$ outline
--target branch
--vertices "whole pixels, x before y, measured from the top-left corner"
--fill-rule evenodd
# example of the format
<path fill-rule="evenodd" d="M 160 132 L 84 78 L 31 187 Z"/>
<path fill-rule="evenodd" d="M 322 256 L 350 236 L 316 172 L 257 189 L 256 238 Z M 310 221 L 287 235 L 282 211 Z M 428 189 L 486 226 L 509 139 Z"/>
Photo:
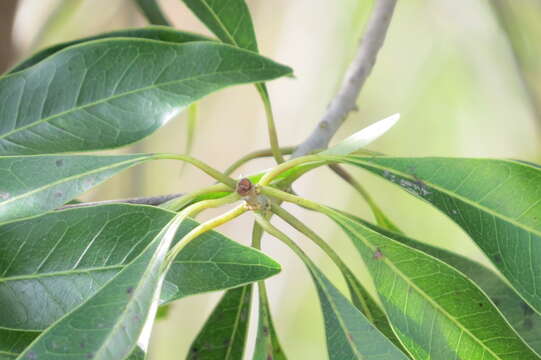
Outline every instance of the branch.
<path fill-rule="evenodd" d="M 353 61 L 348 68 L 339 91 L 328 107 L 327 111 L 309 137 L 297 148 L 291 157 L 299 157 L 310 153 L 314 151 L 327 148 L 331 139 L 340 127 L 350 112 L 356 109 L 356 101 L 361 90 L 373 67 L 378 53 L 383 44 L 391 19 L 397 0 L 377 0 L 373 12 L 370 17 L 365 35 L 361 41 L 356 55 Z"/>
<path fill-rule="evenodd" d="M 377 55 L 383 44 L 397 0 L 376 0 L 375 6 L 368 22 L 366 32 L 360 43 L 356 56 L 348 68 L 339 91 L 330 104 L 326 113 L 308 138 L 297 147 L 291 158 L 299 157 L 310 153 L 316 150 L 327 148 L 330 141 L 350 112 L 356 109 L 356 100 L 375 63 Z M 61 209 L 116 203 L 124 203 L 158 205 L 170 200 L 181 196 L 183 194 L 173 194 L 156 197 L 139 198 L 120 200 L 113 200 L 67 205 Z M 145 1 L 137 1 L 141 3 Z"/>

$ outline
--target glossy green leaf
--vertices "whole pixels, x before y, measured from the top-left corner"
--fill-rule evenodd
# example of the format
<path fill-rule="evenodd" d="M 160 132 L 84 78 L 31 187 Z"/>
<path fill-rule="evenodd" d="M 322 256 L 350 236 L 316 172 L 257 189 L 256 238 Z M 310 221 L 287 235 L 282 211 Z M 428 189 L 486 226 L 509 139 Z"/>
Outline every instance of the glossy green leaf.
<path fill-rule="evenodd" d="M 69 155 L 47 156 L 14 156 L 0 157 L 0 224 L 18 219 L 25 218 L 41 214 L 59 207 L 81 194 L 123 170 L 145 161 L 153 159 L 153 155 L 145 154 L 137 155 L 103 156 Z"/>
<path fill-rule="evenodd" d="M 182 0 L 203 23 L 223 42 L 239 48 L 249 50 L 258 53 L 258 48 L 257 41 L 250 12 L 244 0 Z M 267 117 L 267 121 L 274 123 L 271 103 L 266 84 L 262 83 L 256 85 L 266 111 Z"/>
<path fill-rule="evenodd" d="M 259 310 L 257 336 L 256 341 L 254 354 L 252 360 L 288 360 L 279 342 L 273 322 L 270 311 L 269 303 L 264 282 L 258 282 L 259 296 Z"/>
<path fill-rule="evenodd" d="M 360 219 L 356 219 L 365 225 L 378 231 L 395 240 L 433 256 L 454 267 L 464 274 L 485 292 L 515 330 L 538 354 L 541 354 L 541 316 L 537 313 L 517 295 L 515 291 L 496 274 L 492 271 L 479 263 L 462 256 L 443 249 L 428 245 L 395 233 L 379 228 Z"/>
<path fill-rule="evenodd" d="M 349 273 L 343 273 L 344 278 L 350 292 L 352 302 L 358 310 L 360 310 L 372 324 L 390 340 L 392 341 L 395 346 L 405 353 L 407 352 L 403 347 L 400 341 L 394 333 L 384 311 L 380 307 L 365 288 L 362 285 L 352 273 L 348 272 Z"/>
<path fill-rule="evenodd" d="M 0 329 L 0 360 L 15 360 L 19 354 L 24 351 L 25 348 L 29 346 L 34 339 L 41 333 L 39 332 L 19 331 Z M 146 356 L 145 352 L 140 347 L 136 347 L 130 356 L 125 360 L 144 360 Z"/>
<path fill-rule="evenodd" d="M 427 201 L 442 211 L 465 230 L 525 300 L 541 314 L 541 168 L 522 162 L 507 160 L 478 159 L 426 158 L 346 157 L 344 161 L 364 168 L 398 185 L 415 196 Z"/>
<path fill-rule="evenodd" d="M 357 151 L 368 145 L 383 135 L 393 127 L 397 123 L 400 118 L 400 114 L 395 114 L 378 121 L 368 126 L 320 153 L 320 154 L 331 155 L 347 155 Z"/>
<path fill-rule="evenodd" d="M 42 330 L 87 299 L 136 257 L 159 231 L 170 221 L 174 213 L 158 208 L 140 205 L 113 204 L 93 207 L 85 207 L 63 210 L 27 220 L 0 226 L 0 309 L 9 309 L 9 311 L 0 311 L 0 328 Z M 162 304 L 188 295 L 234 287 L 264 279 L 279 272 L 280 266 L 261 252 L 241 245 L 213 231 L 200 236 L 187 245 L 175 259 L 166 277 L 161 298 Z M 187 218 L 180 228 L 175 239 L 177 241 L 198 224 Z"/>
<path fill-rule="evenodd" d="M 127 358 L 134 349 L 147 319 L 153 319 L 157 308 L 157 302 L 164 276 L 164 261 L 175 234 L 183 218 L 176 215 L 153 239 L 142 252 L 90 298 L 56 322 L 37 337 L 27 349 L 20 355 L 18 359 L 41 359 L 46 360 L 61 359 L 65 360 L 87 358 L 98 360 L 117 360 Z"/>
<path fill-rule="evenodd" d="M 327 342 L 327 349 L 330 360 L 359 359 L 369 360 L 400 359 L 409 359 L 394 344 L 375 328 L 357 308 L 341 294 L 294 241 L 273 226 L 260 214 L 256 214 L 256 220 L 263 229 L 288 245 L 306 265 L 314 281 L 318 293 L 325 323 L 325 331 Z"/>
<path fill-rule="evenodd" d="M 225 43 L 255 52 L 259 52 L 251 16 L 248 8 L 244 0 L 182 0 L 203 23 L 221 40 Z"/>
<path fill-rule="evenodd" d="M 291 73 L 290 69 L 253 53 L 211 41 L 198 41 L 179 44 L 143 39 L 112 38 L 87 42 L 69 47 L 22 71 L 0 78 L 0 155 L 32 154 L 105 149 L 122 146 L 144 138 L 166 123 L 180 111 L 193 102 L 217 90 L 232 85 L 270 80 Z"/>
<path fill-rule="evenodd" d="M 207 41 L 211 39 L 200 35 L 172 29 L 173 28 L 162 26 L 151 26 L 143 28 L 127 29 L 104 33 L 98 35 L 82 38 L 75 40 L 56 44 L 39 51 L 18 64 L 9 71 L 10 74 L 24 70 L 38 63 L 48 57 L 70 46 L 76 45 L 94 40 L 113 38 L 140 38 L 175 43 L 183 43 L 197 41 Z"/>
<path fill-rule="evenodd" d="M 309 269 L 316 285 L 324 317 L 329 359 L 333 360 L 354 359 L 364 359 L 368 360 L 375 359 L 409 359 L 398 348 L 369 322 L 356 307 L 351 304 L 315 266 L 311 265 Z"/>
<path fill-rule="evenodd" d="M 395 332 L 402 342 L 415 359 L 504 359 L 539 359 L 537 355 L 520 339 L 486 296 L 465 276 L 444 263 L 422 252 L 401 244 L 353 219 L 334 212 L 332 216 L 352 240 L 372 275 L 378 293 Z"/>
<path fill-rule="evenodd" d="M 14 360 L 39 334 L 39 332 L 17 331 L 2 329 L 0 329 L 0 360 Z"/>
<path fill-rule="evenodd" d="M 229 290 L 225 293 L 217 305 L 194 341 L 191 346 L 187 358 L 191 360 L 203 359 L 207 360 L 227 360 L 242 359 L 244 351 L 250 314 L 252 285 L 248 285 L 241 287 Z"/>
<path fill-rule="evenodd" d="M 139 7 L 147 19 L 151 24 L 158 25 L 170 26 L 170 24 L 161 10 L 156 0 L 134 0 Z"/>

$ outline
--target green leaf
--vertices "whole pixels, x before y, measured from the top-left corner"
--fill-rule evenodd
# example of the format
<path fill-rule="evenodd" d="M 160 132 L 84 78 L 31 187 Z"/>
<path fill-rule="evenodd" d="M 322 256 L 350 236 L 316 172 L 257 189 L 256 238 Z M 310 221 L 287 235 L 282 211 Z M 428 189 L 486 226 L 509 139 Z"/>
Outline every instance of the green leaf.
<path fill-rule="evenodd" d="M 239 48 L 249 50 L 258 54 L 258 47 L 256 37 L 250 12 L 244 0 L 182 0 L 201 21 L 223 42 Z M 256 85 L 266 111 L 267 120 L 274 128 L 274 122 L 271 103 L 266 84 L 262 83 Z"/>
<path fill-rule="evenodd" d="M 392 342 L 381 333 L 363 316 L 361 312 L 348 301 L 323 274 L 313 263 L 308 267 L 316 285 L 325 321 L 325 329 L 329 359 L 333 360 L 354 359 L 364 359 L 368 360 L 375 359 L 408 359 Z"/>
<path fill-rule="evenodd" d="M 383 135 L 393 127 L 398 121 L 400 117 L 400 114 L 395 114 L 378 121 L 357 132 L 333 146 L 321 152 L 320 154 L 331 155 L 346 155 L 357 151 L 368 145 Z"/>
<path fill-rule="evenodd" d="M 2 329 L 0 329 L 0 360 L 11 360 L 16 358 L 39 334 L 39 332 L 17 331 Z"/>
<path fill-rule="evenodd" d="M 403 352 L 406 353 L 406 351 L 399 340 L 394 333 L 385 313 L 362 285 L 352 273 L 348 271 L 349 272 L 343 272 L 343 275 L 350 292 L 352 302 L 367 318 L 381 332 L 398 348 Z"/>
<path fill-rule="evenodd" d="M 333 212 L 331 216 L 344 230 L 351 239 L 361 255 L 371 274 L 382 302 L 395 332 L 415 359 L 538 359 L 537 355 L 520 339 L 485 295 L 466 277 L 446 264 L 422 252 L 404 245 L 346 216 Z"/>
<path fill-rule="evenodd" d="M 135 142 L 149 135 L 166 123 L 189 104 L 217 90 L 232 85 L 265 81 L 289 74 L 291 69 L 250 52 L 211 41 L 191 42 L 179 44 L 143 39 L 112 38 L 87 42 L 69 47 L 49 57 L 28 69 L 0 78 L 0 120 L 0 155 L 12 155 L 94 150 L 118 147 Z"/>
<path fill-rule="evenodd" d="M 272 225 L 260 214 L 256 214 L 256 220 L 263 229 L 289 246 L 306 265 L 315 283 L 319 297 L 325 322 L 325 330 L 327 341 L 327 349 L 330 360 L 357 359 L 372 360 L 395 359 L 408 359 L 393 343 L 377 330 L 356 307 L 343 296 L 316 266 L 312 261 L 293 240 Z"/>
<path fill-rule="evenodd" d="M 259 308 L 258 327 L 254 355 L 252 360 L 288 360 L 280 344 L 272 319 L 266 290 L 264 282 L 258 282 L 259 296 Z"/>
<path fill-rule="evenodd" d="M 153 159 L 153 155 L 147 154 L 137 155 L 103 156 L 69 155 L 47 156 L 16 156 L 0 157 L 0 224 L 41 214 L 59 207 L 81 194 L 123 170 L 145 161 Z"/>
<path fill-rule="evenodd" d="M 15 66 L 8 72 L 11 74 L 24 70 L 38 63 L 48 57 L 70 46 L 80 44 L 94 40 L 113 38 L 140 38 L 175 43 L 183 43 L 197 41 L 209 41 L 210 39 L 201 35 L 175 30 L 169 27 L 159 26 L 150 26 L 143 28 L 127 29 L 104 33 L 98 35 L 82 38 L 75 40 L 56 44 L 39 51 Z"/>
<path fill-rule="evenodd" d="M 0 328 L 42 330 L 90 297 L 137 256 L 172 218 L 174 213 L 158 208 L 139 205 L 111 204 L 99 206 L 75 208 L 51 213 L 27 220 L 0 226 L 0 309 L 9 309 L 9 311 L 0 311 Z M 240 286 L 272 276 L 280 271 L 280 266 L 261 252 L 241 245 L 212 230 L 196 238 L 183 249 L 175 259 L 166 277 L 161 298 L 163 304 L 188 295 Z M 198 224 L 188 218 L 183 222 L 175 239 L 175 243 Z"/>
<path fill-rule="evenodd" d="M 153 319 L 157 308 L 157 300 L 163 281 L 164 260 L 178 228 L 184 217 L 176 215 L 153 239 L 137 258 L 123 269 L 85 302 L 63 317 L 39 335 L 29 347 L 17 359 L 37 359 L 50 360 L 54 359 L 79 360 L 83 357 L 98 360 L 119 360 L 129 356 L 134 349 L 147 319 Z"/>
<path fill-rule="evenodd" d="M 355 219 L 364 225 L 382 233 L 383 234 L 410 247 L 420 250 L 454 267 L 464 274 L 481 288 L 505 317 L 518 334 L 539 354 L 541 353 L 541 316 L 537 313 L 517 295 L 515 291 L 495 273 L 481 264 L 462 256 L 443 249 L 428 245 L 395 233 L 379 228 L 360 219 Z"/>
<path fill-rule="evenodd" d="M 430 203 L 442 211 L 465 230 L 518 292 L 537 312 L 541 313 L 541 168 L 524 163 L 510 160 L 433 158 L 379 158 L 345 157 L 344 161 L 364 168 L 398 185 L 412 194 Z"/>
<path fill-rule="evenodd" d="M 279 264 L 258 250 L 241 245 L 216 232 L 209 232 L 200 236 L 185 247 L 175 260 L 166 278 L 167 282 L 162 295 L 162 302 L 169 302 L 187 296 L 206 292 L 226 289 L 248 284 L 252 282 L 265 279 L 280 272 L 281 268 Z M 186 222 L 186 231 L 190 230 L 198 224 L 195 222 Z M 183 227 L 180 232 L 184 231 Z"/>
<path fill-rule="evenodd" d="M 252 285 L 249 285 L 229 290 L 228 290 L 217 305 L 194 341 L 190 348 L 187 358 L 192 360 L 199 359 L 208 359 L 225 360 L 242 359 L 244 351 L 250 314 Z"/>
<path fill-rule="evenodd" d="M 139 7 L 147 19 L 151 24 L 159 25 L 170 26 L 170 24 L 161 10 L 156 0 L 134 0 Z"/>
<path fill-rule="evenodd" d="M 40 334 L 40 332 L 20 331 L 0 329 L 0 360 L 11 360 L 16 359 L 19 354 L 24 351 L 25 348 L 29 346 L 34 339 Z M 142 348 L 136 347 L 133 352 L 126 360 L 144 360 L 146 355 Z"/>
<path fill-rule="evenodd" d="M 259 52 L 251 16 L 248 8 L 244 0 L 230 0 L 226 1 L 220 0 L 182 0 L 203 23 L 221 40 L 225 43 L 255 52 Z"/>

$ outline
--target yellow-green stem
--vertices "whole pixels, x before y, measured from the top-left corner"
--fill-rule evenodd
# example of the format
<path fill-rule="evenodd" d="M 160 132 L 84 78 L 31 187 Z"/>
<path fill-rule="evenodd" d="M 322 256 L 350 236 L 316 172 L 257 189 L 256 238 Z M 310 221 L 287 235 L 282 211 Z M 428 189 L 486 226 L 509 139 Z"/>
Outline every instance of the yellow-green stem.
<path fill-rule="evenodd" d="M 313 263 L 300 247 L 291 239 L 285 234 L 271 224 L 269 220 L 268 220 L 261 214 L 255 213 L 257 223 L 268 233 L 281 241 L 289 247 L 305 262 L 307 266 L 311 266 Z"/>
<path fill-rule="evenodd" d="M 336 213 L 335 211 L 325 206 L 304 198 L 282 191 L 272 187 L 266 186 L 262 186 L 258 189 L 260 189 L 261 194 L 267 195 L 274 198 L 289 202 L 294 203 L 302 207 L 308 208 L 328 215 Z"/>
<path fill-rule="evenodd" d="M 294 228 L 303 234 L 307 237 L 324 251 L 329 257 L 337 266 L 341 271 L 349 271 L 346 265 L 328 243 L 320 237 L 312 230 L 293 215 L 286 210 L 274 204 L 272 206 L 272 212 L 277 215 Z"/>
<path fill-rule="evenodd" d="M 268 93 L 264 84 L 257 84 L 256 87 L 259 93 L 263 103 L 266 115 L 269 140 L 273 156 L 278 164 L 285 162 L 283 156 L 280 150 L 276 128 L 274 120 L 274 117 Z"/>
<path fill-rule="evenodd" d="M 251 246 L 257 249 L 261 249 L 261 241 L 263 233 L 263 230 L 260 225 L 255 222 L 254 221 L 252 232 L 252 237 Z"/>
<path fill-rule="evenodd" d="M 273 179 L 282 173 L 294 167 L 307 162 L 324 161 L 324 158 L 318 155 L 309 155 L 300 157 L 290 160 L 275 167 L 265 174 L 260 180 L 258 184 L 262 186 L 268 185 Z"/>
<path fill-rule="evenodd" d="M 226 185 L 232 189 L 235 189 L 236 185 L 236 181 L 217 170 L 203 162 L 193 157 L 187 155 L 175 154 L 156 154 L 154 157 L 157 159 L 168 159 L 184 161 L 189 163 L 197 167 L 218 181 Z"/>
<path fill-rule="evenodd" d="M 386 216 L 384 215 L 383 211 L 379 208 L 370 195 L 359 182 L 358 182 L 344 169 L 340 166 L 336 164 L 330 164 L 329 167 L 340 177 L 345 181 L 351 185 L 361 196 L 366 202 L 370 208 L 378 225 L 389 230 L 399 233 L 402 233 L 400 229 Z"/>
<path fill-rule="evenodd" d="M 183 248 L 200 235 L 215 228 L 216 227 L 228 222 L 246 212 L 247 208 L 245 202 L 220 216 L 214 218 L 202 223 L 193 229 L 181 239 L 181 241 L 174 246 L 170 251 L 167 257 L 166 262 L 167 263 L 171 262 L 179 253 Z M 210 200 L 207 201 L 214 201 L 223 200 L 227 198 L 235 195 L 239 198 L 236 193 L 222 199 Z M 197 203 L 186 209 L 192 208 L 190 207 L 203 203 L 202 201 L 201 203 Z"/>
<path fill-rule="evenodd" d="M 261 150 L 255 151 L 244 156 L 235 162 L 231 165 L 224 171 L 224 175 L 229 176 L 236 170 L 249 161 L 255 159 L 265 157 L 273 156 L 272 149 L 265 149 Z M 295 147 L 284 147 L 280 148 L 281 154 L 290 154 L 294 151 Z"/>
<path fill-rule="evenodd" d="M 356 281 L 355 275 L 353 273 L 329 244 L 311 229 L 289 212 L 279 206 L 272 204 L 272 212 L 277 215 L 298 231 L 302 233 L 323 250 L 341 271 L 343 276 L 347 280 Z M 363 312 L 372 323 L 374 322 L 374 317 L 362 294 L 357 294 L 357 297 L 362 305 Z"/>
<path fill-rule="evenodd" d="M 211 186 L 210 186 L 191 193 L 186 194 L 182 196 L 171 200 L 165 203 L 160 205 L 160 207 L 170 210 L 175 211 L 182 209 L 198 198 L 200 196 L 201 196 L 213 193 L 232 191 L 227 185 L 223 184 L 216 184 Z"/>

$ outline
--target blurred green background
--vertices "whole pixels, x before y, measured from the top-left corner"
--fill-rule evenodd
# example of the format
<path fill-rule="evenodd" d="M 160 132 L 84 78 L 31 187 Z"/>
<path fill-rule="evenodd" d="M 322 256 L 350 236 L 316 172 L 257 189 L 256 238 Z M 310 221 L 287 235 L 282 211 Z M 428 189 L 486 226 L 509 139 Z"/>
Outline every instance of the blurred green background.
<path fill-rule="evenodd" d="M 351 115 L 334 140 L 339 140 L 375 121 L 398 111 L 402 116 L 398 125 L 368 148 L 395 156 L 438 156 L 515 158 L 541 163 L 541 0 L 450 1 L 446 0 L 399 0 L 386 41 L 373 72 L 359 98 L 359 111 Z M 340 83 L 342 75 L 354 52 L 373 2 L 357 0 L 247 0 L 253 16 L 261 53 L 294 68 L 295 78 L 280 79 L 269 84 L 281 145 L 295 145 L 305 138 L 321 116 Z M 145 22 L 131 0 L 1 0 L 0 5 L 0 68 L 4 71 L 8 65 L 49 44 L 120 28 L 144 26 Z M 200 102 L 200 116 L 194 140 L 193 155 L 222 170 L 247 152 L 268 147 L 263 108 L 253 86 L 229 88 Z M 326 359 L 323 328 L 314 286 L 302 264 L 283 246 L 272 238 L 265 238 L 262 249 L 283 264 L 283 273 L 268 280 L 271 305 L 282 344 L 290 359 Z M 395 187 L 360 171 L 354 171 L 356 178 L 365 185 L 392 220 L 410 236 L 457 252 L 487 263 L 485 258 L 461 230 L 436 211 Z M 85 201 L 192 191 L 213 181 L 187 165 L 182 171 L 176 162 L 158 162 L 127 171 L 86 195 Z M 187 349 L 221 294 L 213 293 L 187 298 L 175 303 L 167 319 L 158 322 L 153 332 L 150 348 L 152 358 L 163 360 L 184 358 Z M 371 215 L 360 197 L 326 169 L 319 169 L 300 180 L 294 189 L 301 195 L 344 209 L 371 220 Z M 184 152 L 186 145 L 186 115 L 182 114 L 167 126 L 142 142 L 116 152 Z M 319 215 L 288 207 L 310 224 L 342 254 L 355 272 L 371 286 L 358 257 L 346 238 L 326 219 Z M 161 4 L 169 19 L 180 29 L 209 34 L 180 0 L 161 0 Z M 287 230 L 320 265 L 342 290 L 347 290 L 336 269 L 322 253 L 298 234 Z M 249 243 L 252 219 L 249 214 L 219 229 L 240 243 Z M 271 159 L 251 162 L 234 175 L 246 174 L 272 165 Z M 255 333 L 252 329 L 246 359 L 251 353 Z"/>

